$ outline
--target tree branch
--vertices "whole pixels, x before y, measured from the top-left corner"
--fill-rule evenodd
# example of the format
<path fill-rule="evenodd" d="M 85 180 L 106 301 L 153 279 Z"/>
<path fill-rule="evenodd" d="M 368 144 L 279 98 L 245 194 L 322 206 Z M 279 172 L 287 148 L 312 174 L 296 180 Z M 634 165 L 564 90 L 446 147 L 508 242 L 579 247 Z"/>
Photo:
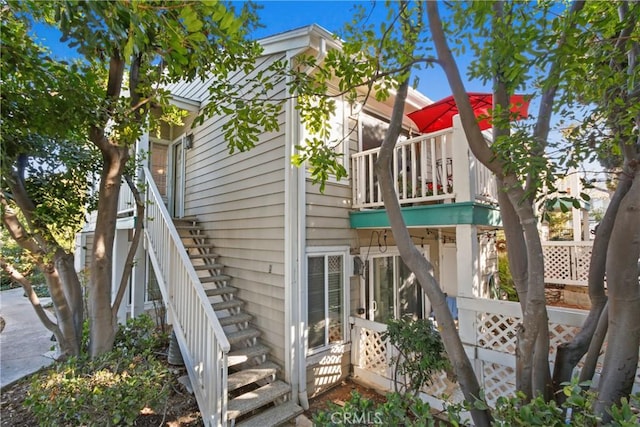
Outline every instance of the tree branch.
<path fill-rule="evenodd" d="M 63 335 L 57 324 L 50 319 L 43 308 L 37 295 L 33 289 L 31 282 L 12 266 L 8 264 L 4 258 L 0 258 L 0 266 L 11 279 L 22 286 L 30 301 L 38 317 L 44 326 L 56 336 L 56 339 L 59 344 L 66 342 Z"/>

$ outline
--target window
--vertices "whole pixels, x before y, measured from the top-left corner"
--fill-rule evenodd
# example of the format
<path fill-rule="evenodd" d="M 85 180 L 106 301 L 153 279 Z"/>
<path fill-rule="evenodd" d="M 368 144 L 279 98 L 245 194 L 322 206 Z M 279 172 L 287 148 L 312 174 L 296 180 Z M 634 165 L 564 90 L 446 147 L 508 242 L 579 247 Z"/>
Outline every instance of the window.
<path fill-rule="evenodd" d="M 309 254 L 307 258 L 307 314 L 308 336 L 308 348 L 313 349 L 325 347 L 331 344 L 343 342 L 345 330 L 345 265 L 346 255 L 342 253 L 327 253 L 323 254 Z"/>

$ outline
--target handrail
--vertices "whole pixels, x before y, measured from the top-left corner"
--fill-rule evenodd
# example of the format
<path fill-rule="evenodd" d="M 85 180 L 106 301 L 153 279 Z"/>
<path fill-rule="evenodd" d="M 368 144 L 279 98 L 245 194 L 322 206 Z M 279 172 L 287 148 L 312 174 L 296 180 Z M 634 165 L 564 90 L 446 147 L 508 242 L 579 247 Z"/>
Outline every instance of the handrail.
<path fill-rule="evenodd" d="M 167 310 L 183 354 L 182 354 L 204 421 L 206 425 L 226 425 L 227 417 L 227 354 L 230 350 L 230 344 L 205 292 L 149 170 L 145 166 L 144 171 L 146 190 L 147 212 L 144 220 L 148 254 L 154 268 Z"/>

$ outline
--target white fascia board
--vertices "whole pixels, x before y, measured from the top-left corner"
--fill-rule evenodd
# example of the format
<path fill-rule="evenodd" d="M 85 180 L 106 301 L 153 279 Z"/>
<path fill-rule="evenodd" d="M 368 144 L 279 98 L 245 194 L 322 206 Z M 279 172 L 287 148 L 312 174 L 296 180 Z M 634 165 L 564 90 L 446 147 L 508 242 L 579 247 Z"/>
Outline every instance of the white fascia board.
<path fill-rule="evenodd" d="M 194 112 L 198 112 L 201 107 L 201 102 L 197 100 L 187 98 L 172 94 L 170 96 L 170 103 L 175 106 L 183 110 Z"/>
<path fill-rule="evenodd" d="M 406 102 L 407 106 L 413 107 L 418 110 L 429 105 L 435 102 L 429 98 L 418 91 L 414 89 L 410 88 L 408 92 Z"/>
<path fill-rule="evenodd" d="M 313 48 L 319 51 L 320 39 L 324 39 L 328 48 L 341 48 L 341 43 L 334 36 L 331 32 L 315 24 L 308 26 L 274 35 L 262 39 L 258 41 L 263 49 L 263 55 L 269 55 L 281 52 L 296 50 L 303 48 Z"/>

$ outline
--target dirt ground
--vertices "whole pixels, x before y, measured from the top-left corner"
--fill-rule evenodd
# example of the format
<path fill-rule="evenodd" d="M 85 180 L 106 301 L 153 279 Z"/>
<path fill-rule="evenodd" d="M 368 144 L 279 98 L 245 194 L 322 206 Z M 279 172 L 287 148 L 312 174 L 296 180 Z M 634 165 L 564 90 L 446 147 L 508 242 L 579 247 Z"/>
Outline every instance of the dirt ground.
<path fill-rule="evenodd" d="M 338 385 L 323 393 L 309 400 L 309 409 L 303 414 L 310 420 L 313 418 L 313 414 L 319 411 L 328 409 L 330 401 L 342 407 L 346 401 L 350 399 L 352 391 L 356 391 L 362 396 L 377 403 L 382 403 L 386 401 L 385 397 L 373 389 L 364 386 L 355 382 L 348 377 Z"/>

